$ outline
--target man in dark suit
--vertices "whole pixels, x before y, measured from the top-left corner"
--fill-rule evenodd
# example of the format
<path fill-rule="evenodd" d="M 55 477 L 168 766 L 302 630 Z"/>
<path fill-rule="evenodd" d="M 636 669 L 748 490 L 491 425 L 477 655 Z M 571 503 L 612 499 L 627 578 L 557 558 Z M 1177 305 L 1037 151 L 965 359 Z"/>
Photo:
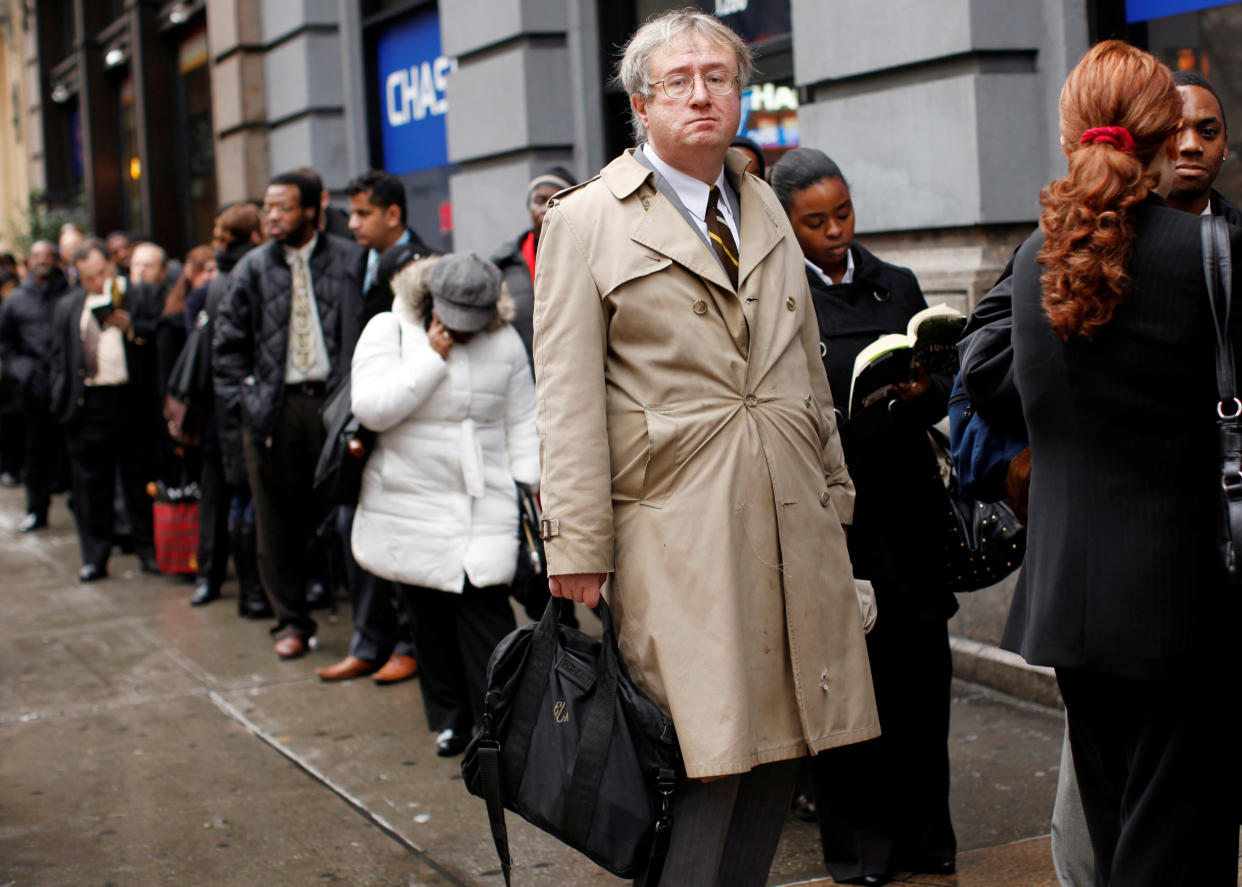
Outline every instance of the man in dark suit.
<path fill-rule="evenodd" d="M 49 410 L 49 383 L 48 366 L 52 317 L 55 305 L 68 288 L 65 276 L 58 266 L 56 248 L 50 241 L 42 240 L 32 244 L 26 260 L 28 276 L 0 307 L 0 359 L 5 375 L 12 379 L 26 417 L 25 475 L 27 514 L 17 528 L 22 532 L 30 532 L 46 527 L 53 477 L 64 451 L 63 438 Z"/>
<path fill-rule="evenodd" d="M 151 337 L 163 305 L 158 289 L 121 279 L 103 241 L 89 238 L 79 246 L 72 257 L 81 284 L 57 303 L 53 316 L 50 355 L 51 407 L 54 417 L 64 426 L 71 469 L 75 519 L 83 561 L 78 580 L 89 582 L 107 577 L 107 563 L 113 542 L 113 498 L 118 468 L 133 540 L 143 572 L 158 573 L 154 550 L 151 501 L 145 492 L 158 420 L 152 392 Z"/>
<path fill-rule="evenodd" d="M 303 656 L 316 629 L 305 598 L 308 575 L 307 543 L 327 512 L 312 492 L 313 473 L 326 436 L 319 412 L 327 394 L 347 376 L 362 321 L 361 287 L 366 254 L 358 245 L 319 231 L 320 189 L 305 175 L 287 172 L 272 179 L 265 193 L 264 210 L 270 242 L 249 252 L 238 263 L 216 319 L 213 370 L 217 398 L 241 417 L 245 458 L 255 508 L 260 573 L 278 622 L 272 631 L 279 658 Z"/>

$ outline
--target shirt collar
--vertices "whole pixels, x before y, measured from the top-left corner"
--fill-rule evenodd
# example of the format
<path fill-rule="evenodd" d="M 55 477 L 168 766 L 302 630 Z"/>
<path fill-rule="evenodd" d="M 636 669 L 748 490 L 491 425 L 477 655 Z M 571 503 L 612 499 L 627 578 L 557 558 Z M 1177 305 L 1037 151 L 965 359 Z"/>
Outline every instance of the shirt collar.
<path fill-rule="evenodd" d="M 291 262 L 298 254 L 309 264 L 310 257 L 314 250 L 320 235 L 316 232 L 308 242 L 301 247 L 293 247 L 286 245 L 282 245 L 285 257 L 287 262 Z"/>
<path fill-rule="evenodd" d="M 648 141 L 642 145 L 641 150 L 675 191 L 686 210 L 700 219 L 705 219 L 710 189 L 709 185 L 696 178 L 674 168 L 661 159 Z M 724 194 L 725 180 L 723 167 L 714 185 Z M 720 199 L 718 203 L 732 217 L 727 200 Z"/>
<path fill-rule="evenodd" d="M 851 249 L 846 252 L 846 268 L 841 281 L 841 285 L 853 283 L 855 267 L 852 251 Z M 832 286 L 836 285 L 829 276 L 813 263 L 809 259 L 805 259 L 806 266 L 810 269 L 828 286 Z"/>

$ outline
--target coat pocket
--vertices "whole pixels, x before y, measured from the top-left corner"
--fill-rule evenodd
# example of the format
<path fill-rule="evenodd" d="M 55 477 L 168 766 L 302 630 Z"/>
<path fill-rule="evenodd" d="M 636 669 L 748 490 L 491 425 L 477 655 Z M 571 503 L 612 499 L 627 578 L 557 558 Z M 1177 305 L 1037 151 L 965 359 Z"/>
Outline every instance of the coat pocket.
<path fill-rule="evenodd" d="M 678 453 L 679 430 L 678 422 L 670 412 L 654 408 L 644 408 L 644 416 L 646 421 L 648 450 L 644 473 L 640 503 L 655 508 L 662 507 L 671 490 L 673 477 L 680 463 Z"/>

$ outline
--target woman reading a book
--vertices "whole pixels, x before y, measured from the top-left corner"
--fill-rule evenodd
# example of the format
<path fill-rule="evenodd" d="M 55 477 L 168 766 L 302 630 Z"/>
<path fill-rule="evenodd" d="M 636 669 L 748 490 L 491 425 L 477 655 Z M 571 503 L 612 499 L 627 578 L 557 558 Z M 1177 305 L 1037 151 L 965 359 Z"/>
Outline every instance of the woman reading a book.
<path fill-rule="evenodd" d="M 846 460 L 858 494 L 848 543 L 856 578 L 872 581 L 880 616 L 867 640 L 882 731 L 879 739 L 819 754 L 811 762 L 825 863 L 838 883 L 883 884 L 897 871 L 953 873 L 957 845 L 949 813 L 948 735 L 951 667 L 946 621 L 957 605 L 936 575 L 943 558 L 940 529 L 945 513 L 945 494 L 926 429 L 945 416 L 952 375 L 928 372 L 907 354 L 901 375 L 876 388 L 869 403 L 850 406 L 856 356 L 883 335 L 907 332 L 910 319 L 928 307 L 912 272 L 882 261 L 854 241 L 854 213 L 849 187 L 837 165 L 821 151 L 801 148 L 786 153 L 771 171 L 771 184 L 787 213 L 806 258 L 807 275 L 819 322 L 822 355 L 837 408 Z"/>

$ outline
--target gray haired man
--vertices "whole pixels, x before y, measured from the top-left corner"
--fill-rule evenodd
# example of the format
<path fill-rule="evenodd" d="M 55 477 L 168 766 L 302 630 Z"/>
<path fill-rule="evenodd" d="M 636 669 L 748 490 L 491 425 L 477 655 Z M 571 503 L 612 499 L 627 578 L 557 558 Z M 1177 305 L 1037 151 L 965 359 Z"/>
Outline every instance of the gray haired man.
<path fill-rule="evenodd" d="M 745 171 L 747 157 L 728 151 L 740 120 L 740 94 L 752 70 L 748 50 L 735 34 L 710 15 L 677 10 L 642 25 L 627 46 L 618 77 L 629 95 L 639 147 L 616 158 L 596 178 L 549 201 L 536 264 L 534 328 L 545 536 L 552 594 L 594 605 L 603 590 L 617 624 L 620 650 L 629 673 L 673 718 L 689 779 L 675 794 L 675 825 L 663 882 L 682 886 L 764 885 L 791 798 L 797 762 L 807 754 L 871 738 L 879 732 L 864 640 L 842 525 L 852 515 L 853 491 L 843 460 L 800 248 L 771 189 Z"/>

